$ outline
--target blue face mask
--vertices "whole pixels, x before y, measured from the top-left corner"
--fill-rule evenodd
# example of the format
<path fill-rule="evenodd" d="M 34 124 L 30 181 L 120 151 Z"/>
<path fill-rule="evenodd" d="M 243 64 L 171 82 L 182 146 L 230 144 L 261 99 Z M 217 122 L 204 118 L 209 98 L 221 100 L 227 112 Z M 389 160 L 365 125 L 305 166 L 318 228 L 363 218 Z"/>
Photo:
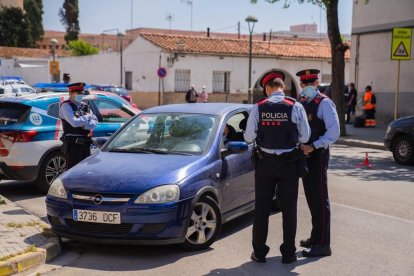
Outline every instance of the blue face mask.
<path fill-rule="evenodd" d="M 311 100 L 317 95 L 317 91 L 315 86 L 308 86 L 306 87 L 302 90 L 301 94 L 306 97 L 310 100 Z"/>

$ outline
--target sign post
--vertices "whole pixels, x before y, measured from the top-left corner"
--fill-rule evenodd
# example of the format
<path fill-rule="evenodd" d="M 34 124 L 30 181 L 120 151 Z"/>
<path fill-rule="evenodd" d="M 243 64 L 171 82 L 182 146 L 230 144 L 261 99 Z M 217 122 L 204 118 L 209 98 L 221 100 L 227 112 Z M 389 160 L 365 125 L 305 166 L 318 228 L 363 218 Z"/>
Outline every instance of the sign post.
<path fill-rule="evenodd" d="M 163 79 L 166 77 L 167 73 L 167 69 L 164 67 L 162 67 L 160 66 L 157 71 L 157 74 L 159 78 L 159 92 L 158 103 L 159 105 L 163 104 L 162 101 L 164 90 L 164 84 Z M 161 90 L 161 84 L 162 86 L 162 93 Z M 161 59 L 161 56 L 160 57 Z M 161 63 L 161 60 L 160 61 Z"/>
<path fill-rule="evenodd" d="M 411 46 L 412 28 L 394 28 L 392 37 L 391 58 L 393 60 L 398 60 L 397 77 L 397 84 L 395 96 L 394 115 L 394 121 L 398 116 L 398 105 L 399 93 L 400 71 L 400 60 L 410 60 L 411 56 Z"/>

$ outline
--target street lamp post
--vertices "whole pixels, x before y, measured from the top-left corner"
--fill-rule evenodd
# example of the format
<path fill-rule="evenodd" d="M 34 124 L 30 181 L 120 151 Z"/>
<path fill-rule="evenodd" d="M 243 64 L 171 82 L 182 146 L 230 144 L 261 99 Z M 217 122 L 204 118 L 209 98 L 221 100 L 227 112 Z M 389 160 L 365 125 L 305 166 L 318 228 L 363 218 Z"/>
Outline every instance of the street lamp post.
<path fill-rule="evenodd" d="M 251 81 L 252 61 L 252 36 L 255 23 L 259 20 L 255 17 L 250 15 L 244 20 L 248 23 L 249 33 L 250 33 L 249 40 L 249 65 L 248 84 L 248 103 L 251 104 L 252 102 L 252 92 Z"/>
<path fill-rule="evenodd" d="M 125 36 L 126 35 L 120 32 L 117 34 L 120 41 L 120 85 L 123 85 L 123 39 Z"/>
<path fill-rule="evenodd" d="M 52 66 L 56 67 L 56 47 L 58 44 L 58 40 L 54 38 L 53 37 L 50 41 L 51 48 L 52 54 L 52 59 L 53 61 Z M 56 73 L 54 68 L 52 71 L 51 69 L 52 75 L 51 81 L 54 82 L 56 81 Z"/>

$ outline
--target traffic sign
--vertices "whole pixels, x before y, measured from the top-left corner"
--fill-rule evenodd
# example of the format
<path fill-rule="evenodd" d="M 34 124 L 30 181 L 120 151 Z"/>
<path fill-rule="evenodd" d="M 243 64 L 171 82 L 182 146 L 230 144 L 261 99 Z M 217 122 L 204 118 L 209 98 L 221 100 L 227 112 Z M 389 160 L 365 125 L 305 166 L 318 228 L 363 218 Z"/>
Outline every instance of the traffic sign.
<path fill-rule="evenodd" d="M 410 60 L 411 56 L 411 43 L 412 29 L 410 28 L 393 28 L 392 44 L 391 59 L 394 60 Z"/>
<path fill-rule="evenodd" d="M 159 69 L 158 67 L 157 74 L 159 78 L 163 78 L 166 77 L 167 73 L 167 69 L 163 67 L 160 67 Z"/>
<path fill-rule="evenodd" d="M 51 75 L 58 75 L 59 73 L 59 62 L 57 61 L 50 61 L 49 64 L 49 70 Z"/>

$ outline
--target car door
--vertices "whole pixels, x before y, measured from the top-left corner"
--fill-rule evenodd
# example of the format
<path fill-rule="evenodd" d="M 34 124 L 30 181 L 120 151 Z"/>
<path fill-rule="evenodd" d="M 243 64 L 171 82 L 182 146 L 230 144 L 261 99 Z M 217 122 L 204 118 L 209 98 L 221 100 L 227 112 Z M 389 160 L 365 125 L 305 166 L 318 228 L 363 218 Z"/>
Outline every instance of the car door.
<path fill-rule="evenodd" d="M 243 205 L 253 201 L 254 199 L 254 167 L 251 159 L 252 151 L 252 145 L 249 145 L 248 150 L 244 152 L 235 154 L 225 154 L 226 150 L 222 147 L 222 180 L 221 184 L 222 204 L 222 209 L 224 213 L 232 210 Z M 240 111 L 230 115 L 225 122 L 229 124 L 239 132 L 243 131 L 239 126 L 241 122 L 245 117 L 247 121 L 247 111 L 241 112 Z M 238 141 L 245 141 L 241 138 L 238 138 Z M 223 124 L 223 128 L 221 131 L 223 132 L 225 124 Z"/>
<path fill-rule="evenodd" d="M 89 100 L 94 113 L 98 119 L 98 123 L 97 127 L 93 130 L 93 137 L 109 137 L 114 133 L 127 121 L 135 115 L 132 112 L 116 102 L 109 99 L 96 98 L 98 99 Z"/>

